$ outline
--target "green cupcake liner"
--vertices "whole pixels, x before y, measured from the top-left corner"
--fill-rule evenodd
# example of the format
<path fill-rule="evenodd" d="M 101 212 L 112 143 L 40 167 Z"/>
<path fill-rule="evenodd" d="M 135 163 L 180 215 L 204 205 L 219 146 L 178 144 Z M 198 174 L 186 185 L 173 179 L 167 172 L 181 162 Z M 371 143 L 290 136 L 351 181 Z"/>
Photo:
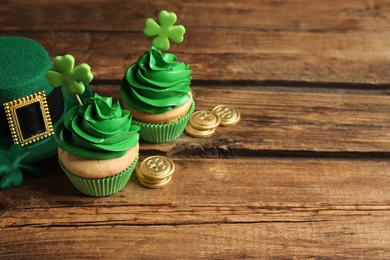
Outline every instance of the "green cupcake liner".
<path fill-rule="evenodd" d="M 175 122 L 167 124 L 156 124 L 141 122 L 134 119 L 132 120 L 132 124 L 140 126 L 140 130 L 139 133 L 142 140 L 153 143 L 164 143 L 172 141 L 178 138 L 183 132 L 195 108 L 195 102 L 193 101 L 190 109 L 188 113 L 182 118 Z"/>
<path fill-rule="evenodd" d="M 86 178 L 78 176 L 74 174 L 67 170 L 60 159 L 58 158 L 59 163 L 61 167 L 77 190 L 86 195 L 93 196 L 108 196 L 113 194 L 121 190 L 127 183 L 132 174 L 133 171 L 138 160 L 139 153 L 134 161 L 127 169 L 116 175 L 104 178 Z"/>

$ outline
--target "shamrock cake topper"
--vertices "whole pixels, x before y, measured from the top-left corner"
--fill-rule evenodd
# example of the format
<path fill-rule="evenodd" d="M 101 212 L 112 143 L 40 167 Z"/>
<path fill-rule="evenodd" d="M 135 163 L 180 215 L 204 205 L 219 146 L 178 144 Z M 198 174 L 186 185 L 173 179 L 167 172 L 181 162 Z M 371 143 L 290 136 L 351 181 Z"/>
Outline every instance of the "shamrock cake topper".
<path fill-rule="evenodd" d="M 67 54 L 63 56 L 58 56 L 54 59 L 53 63 L 56 69 L 51 69 L 47 70 L 46 75 L 49 81 L 49 85 L 54 88 L 55 88 L 65 83 L 65 93 L 68 95 L 76 95 L 77 99 L 81 105 L 82 103 L 78 95 L 84 94 L 85 88 L 84 83 L 90 83 L 93 78 L 93 74 L 91 73 L 91 69 L 89 65 L 85 63 L 83 63 L 75 67 L 74 68 L 75 58 L 71 55 Z"/>
<path fill-rule="evenodd" d="M 152 42 L 152 46 L 167 51 L 170 47 L 169 38 L 176 43 L 181 43 L 183 40 L 183 36 L 185 32 L 185 27 L 181 25 L 174 25 L 177 19 L 177 17 L 175 13 L 162 10 L 158 15 L 160 23 L 157 23 L 154 19 L 150 18 L 146 19 L 145 24 L 143 31 L 144 35 L 149 36 L 156 36 Z"/>

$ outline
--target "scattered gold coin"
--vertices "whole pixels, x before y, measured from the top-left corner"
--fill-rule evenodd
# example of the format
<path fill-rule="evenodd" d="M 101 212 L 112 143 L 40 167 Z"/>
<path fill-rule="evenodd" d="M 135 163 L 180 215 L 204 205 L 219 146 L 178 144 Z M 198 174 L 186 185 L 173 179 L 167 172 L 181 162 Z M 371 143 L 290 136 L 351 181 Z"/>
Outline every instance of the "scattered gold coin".
<path fill-rule="evenodd" d="M 171 179 L 171 177 L 168 178 L 168 179 L 160 183 L 161 182 L 157 183 L 150 183 L 142 179 L 140 180 L 139 178 L 139 182 L 142 183 L 140 184 L 147 188 L 157 189 L 158 188 L 162 188 L 168 184 L 168 183 Z"/>
<path fill-rule="evenodd" d="M 214 107 L 212 111 L 205 110 L 201 110 L 196 112 L 192 114 L 188 123 L 186 126 L 185 131 L 188 135 L 199 138 L 204 137 L 208 137 L 214 134 L 215 130 L 219 125 L 226 126 L 231 126 L 237 124 L 240 120 L 240 114 L 238 110 L 231 106 L 227 105 L 219 105 Z"/>
<path fill-rule="evenodd" d="M 185 128 L 185 132 L 189 135 L 193 136 L 194 137 L 200 138 L 204 137 L 208 137 L 214 134 L 216 128 L 208 130 L 200 130 L 194 129 L 190 123 L 188 124 L 187 124 Z"/>
<path fill-rule="evenodd" d="M 151 156 L 142 161 L 142 163 L 136 165 L 136 175 L 140 183 L 144 186 L 148 188 L 161 188 L 168 184 L 171 179 L 173 172 L 174 174 L 175 166 L 173 161 L 166 157 L 162 156 Z"/>
<path fill-rule="evenodd" d="M 220 125 L 223 126 L 231 126 L 237 124 L 240 120 L 240 114 L 238 110 L 233 107 L 229 105 L 218 105 L 212 109 L 212 112 L 219 116 L 221 120 Z"/>
<path fill-rule="evenodd" d="M 190 118 L 189 122 L 194 129 L 203 130 L 208 130 L 215 129 L 220 123 L 220 118 L 215 114 L 211 111 L 205 110 L 201 110 L 192 114 Z"/>

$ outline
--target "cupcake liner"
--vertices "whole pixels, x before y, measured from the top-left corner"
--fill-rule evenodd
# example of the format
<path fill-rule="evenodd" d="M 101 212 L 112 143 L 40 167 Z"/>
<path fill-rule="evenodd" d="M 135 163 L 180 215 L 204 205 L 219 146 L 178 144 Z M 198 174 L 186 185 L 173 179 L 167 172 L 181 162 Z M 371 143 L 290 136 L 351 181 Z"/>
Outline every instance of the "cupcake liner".
<path fill-rule="evenodd" d="M 133 171 L 138 160 L 139 153 L 134 161 L 127 169 L 116 175 L 104 178 L 86 178 L 78 176 L 74 174 L 67 170 L 60 159 L 58 158 L 59 163 L 61 167 L 77 190 L 86 195 L 93 196 L 108 196 L 113 194 L 117 192 L 123 188 L 127 183 Z"/>
<path fill-rule="evenodd" d="M 190 109 L 188 113 L 182 118 L 175 122 L 167 124 L 156 124 L 141 122 L 134 119 L 132 120 L 132 124 L 140 126 L 140 130 L 139 133 L 142 140 L 153 143 L 164 143 L 172 141 L 178 138 L 183 132 L 195 108 L 195 102 L 193 101 Z"/>

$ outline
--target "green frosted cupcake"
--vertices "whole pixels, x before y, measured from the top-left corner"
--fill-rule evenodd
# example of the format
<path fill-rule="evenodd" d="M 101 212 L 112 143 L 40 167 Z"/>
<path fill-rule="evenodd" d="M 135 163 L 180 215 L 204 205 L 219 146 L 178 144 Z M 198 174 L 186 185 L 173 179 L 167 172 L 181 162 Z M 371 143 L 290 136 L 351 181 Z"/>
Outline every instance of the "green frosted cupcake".
<path fill-rule="evenodd" d="M 137 61 L 129 66 L 121 83 L 120 92 L 124 103 L 124 107 L 129 110 L 135 119 L 134 124 L 140 126 L 140 138 L 145 141 L 156 143 L 160 143 L 169 142 L 177 138 L 182 134 L 187 123 L 194 109 L 195 105 L 190 87 L 191 81 L 189 66 L 181 62 L 174 61 L 177 59 L 173 54 L 163 53 L 153 47 L 150 51 L 146 51 Z"/>
<path fill-rule="evenodd" d="M 76 188 L 81 192 L 87 195 L 94 196 L 107 196 L 119 191 L 125 186 L 129 179 L 138 160 L 139 148 L 139 126 L 132 124 L 132 116 L 128 110 L 121 109 L 119 102 L 112 104 L 112 97 L 101 97 L 95 93 L 94 97 L 85 99 L 83 105 L 73 107 L 67 114 L 64 119 L 55 130 L 55 134 L 56 140 L 59 145 L 58 153 L 60 165 Z"/>
<path fill-rule="evenodd" d="M 148 142 L 159 143 L 169 142 L 177 138 L 182 134 L 189 119 L 195 107 L 190 86 L 192 78 L 190 76 L 192 72 L 186 64 L 176 61 L 178 59 L 173 54 L 167 53 L 163 53 L 157 49 L 168 50 L 170 46 L 169 39 L 177 43 L 182 43 L 185 30 L 183 25 L 174 25 L 177 19 L 176 14 L 162 10 L 159 14 L 159 24 L 152 18 L 147 18 L 143 31 L 146 36 L 153 36 L 152 46 L 151 50 L 146 51 L 138 60 L 129 66 L 121 83 L 120 92 L 126 109 L 129 109 L 135 120 L 135 124 L 140 126 L 140 138 Z"/>

